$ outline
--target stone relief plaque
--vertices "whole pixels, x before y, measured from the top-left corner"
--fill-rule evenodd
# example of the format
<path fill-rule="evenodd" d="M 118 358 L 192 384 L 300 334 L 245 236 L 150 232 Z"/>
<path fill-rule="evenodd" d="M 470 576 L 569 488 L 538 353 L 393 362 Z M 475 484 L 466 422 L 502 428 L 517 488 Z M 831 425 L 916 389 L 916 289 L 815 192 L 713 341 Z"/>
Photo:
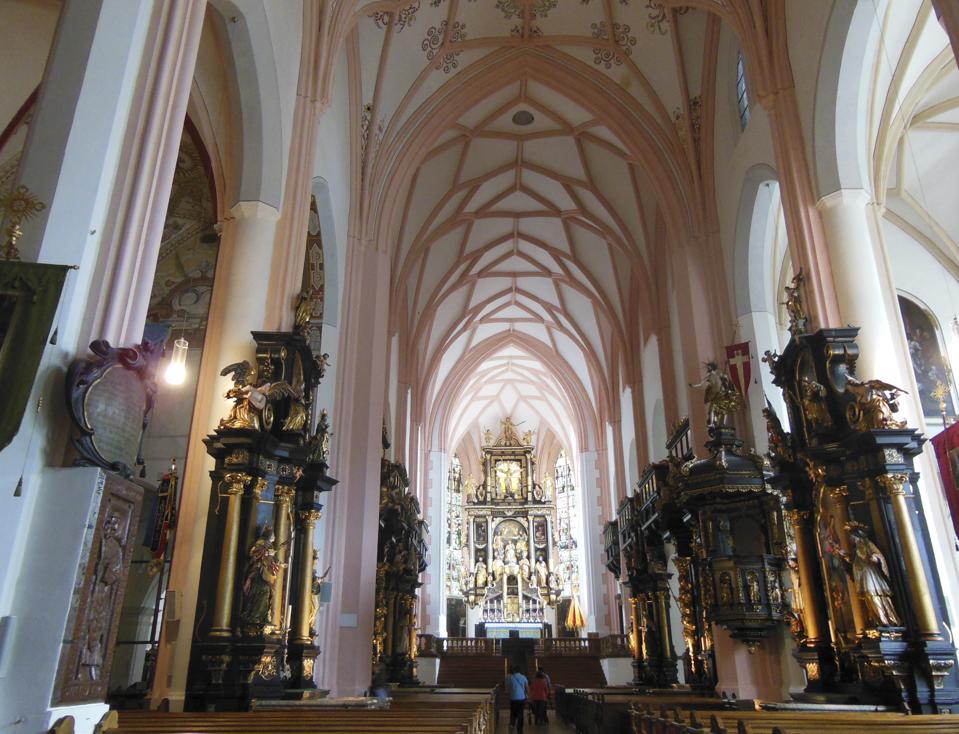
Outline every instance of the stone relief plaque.
<path fill-rule="evenodd" d="M 115 476 L 99 473 L 98 504 L 89 518 L 76 573 L 73 593 L 52 701 L 56 705 L 103 701 L 106 697 L 124 592 L 136 540 L 136 531 L 143 491 L 139 486 Z"/>

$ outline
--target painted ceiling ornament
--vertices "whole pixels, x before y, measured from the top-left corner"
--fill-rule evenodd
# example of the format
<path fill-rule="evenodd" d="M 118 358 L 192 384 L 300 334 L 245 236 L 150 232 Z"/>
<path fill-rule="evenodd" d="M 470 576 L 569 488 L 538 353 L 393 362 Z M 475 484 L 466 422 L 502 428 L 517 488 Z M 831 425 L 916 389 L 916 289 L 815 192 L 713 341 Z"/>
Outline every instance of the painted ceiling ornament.
<path fill-rule="evenodd" d="M 530 18 L 546 18 L 551 10 L 556 8 L 558 0 L 532 0 L 528 2 L 528 5 L 521 0 L 496 0 L 496 9 L 503 13 L 504 18 L 508 20 L 515 18 L 522 19 L 524 14 L 524 6 L 529 8 L 530 13 Z"/>
<path fill-rule="evenodd" d="M 392 16 L 394 19 L 394 27 L 396 32 L 399 33 L 405 28 L 414 24 L 416 15 L 420 8 L 420 0 L 413 0 L 415 1 L 396 11 L 380 11 L 372 13 L 372 17 L 377 28 L 384 29 L 388 27 Z M 430 3 L 435 6 L 439 4 L 437 1 Z"/>
<path fill-rule="evenodd" d="M 630 35 L 631 27 L 627 24 L 613 23 L 613 41 L 622 50 L 622 54 L 628 57 L 632 54 L 632 49 L 637 43 L 635 36 Z M 594 63 L 609 69 L 614 65 L 618 66 L 623 63 L 623 59 L 615 50 L 608 46 L 593 47 Z M 610 41 L 606 20 L 591 24 L 592 36 L 595 40 Z"/>
<path fill-rule="evenodd" d="M 527 38 L 539 38 L 543 36 L 543 32 L 541 28 L 532 22 L 529 24 Z M 512 26 L 510 33 L 511 37 L 520 38 L 524 37 L 524 28 L 520 25 Z"/>
<path fill-rule="evenodd" d="M 647 30 L 651 33 L 658 33 L 662 35 L 666 35 L 669 22 L 669 16 L 663 0 L 647 0 L 646 5 L 648 11 L 648 19 L 646 25 Z M 677 15 L 681 15 L 686 13 L 691 9 L 687 6 L 677 6 L 674 10 Z M 619 1 L 625 5 L 629 2 Z"/>
<path fill-rule="evenodd" d="M 422 50 L 426 52 L 427 60 L 432 61 L 436 58 L 435 68 L 441 68 L 445 74 L 458 67 L 459 50 L 447 47 L 442 57 L 439 55 L 445 43 L 452 44 L 466 39 L 465 23 L 454 21 L 452 26 L 448 26 L 448 20 L 443 20 L 439 26 L 432 26 L 428 29 L 427 34 L 421 45 Z"/>

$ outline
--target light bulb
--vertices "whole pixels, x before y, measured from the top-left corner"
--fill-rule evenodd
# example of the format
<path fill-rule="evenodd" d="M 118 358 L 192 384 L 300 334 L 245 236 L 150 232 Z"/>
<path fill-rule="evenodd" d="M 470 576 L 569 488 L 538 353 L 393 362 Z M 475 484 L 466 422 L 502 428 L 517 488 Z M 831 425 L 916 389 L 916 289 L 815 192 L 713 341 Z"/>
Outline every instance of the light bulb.
<path fill-rule="evenodd" d="M 170 362 L 165 371 L 164 377 L 166 382 L 171 385 L 181 385 L 185 381 L 186 373 L 186 360 L 189 343 L 181 337 L 174 342 L 174 347 Z"/>

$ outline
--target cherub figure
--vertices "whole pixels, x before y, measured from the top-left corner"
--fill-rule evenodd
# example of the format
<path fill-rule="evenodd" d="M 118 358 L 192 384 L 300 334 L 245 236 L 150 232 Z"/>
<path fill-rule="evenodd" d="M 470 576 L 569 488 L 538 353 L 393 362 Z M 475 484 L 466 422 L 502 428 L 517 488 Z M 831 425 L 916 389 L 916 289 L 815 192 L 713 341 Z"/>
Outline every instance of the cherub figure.
<path fill-rule="evenodd" d="M 270 399 L 286 396 L 297 398 L 297 392 L 287 381 L 265 382 L 258 384 L 257 370 L 246 360 L 226 366 L 221 372 L 221 376 L 233 375 L 234 386 L 227 391 L 226 397 L 235 400 L 228 417 L 219 422 L 219 428 L 241 428 L 257 430 L 265 429 L 269 430 L 272 426 L 272 411 L 264 411 Z"/>
<path fill-rule="evenodd" d="M 705 388 L 704 401 L 708 405 L 707 422 L 708 426 L 724 425 L 728 415 L 741 408 L 743 404 L 741 397 L 728 375 L 720 372 L 717 362 L 710 361 L 705 364 L 706 370 L 706 376 L 698 383 L 694 384 L 690 383 L 689 387 L 698 389 Z"/>

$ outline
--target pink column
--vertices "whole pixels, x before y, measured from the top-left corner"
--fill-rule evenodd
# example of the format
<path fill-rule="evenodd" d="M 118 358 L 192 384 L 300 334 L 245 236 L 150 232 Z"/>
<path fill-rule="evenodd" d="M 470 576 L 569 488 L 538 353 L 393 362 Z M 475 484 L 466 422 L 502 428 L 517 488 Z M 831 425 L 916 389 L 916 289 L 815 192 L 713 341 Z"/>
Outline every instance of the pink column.
<path fill-rule="evenodd" d="M 271 281 L 274 285 L 269 294 L 267 323 L 277 329 L 291 329 L 293 318 L 293 305 L 300 290 L 305 251 L 319 114 L 320 46 L 321 1 L 317 0 L 303 0 L 303 37 L 286 181 L 274 246 L 277 257 L 271 273 Z"/>
<path fill-rule="evenodd" d="M 813 184 L 804 151 L 803 137 L 795 91 L 790 82 L 788 87 L 760 96 L 759 100 L 769 117 L 778 170 L 791 259 L 795 270 L 802 269 L 806 277 L 806 306 L 812 320 L 811 327 L 816 328 L 842 325 L 835 293 L 822 223 L 817 210 Z"/>
<path fill-rule="evenodd" d="M 326 507 L 325 556 L 331 564 L 332 597 L 320 621 L 319 685 L 341 695 L 356 695 L 368 687 L 370 680 L 377 544 L 382 421 L 384 412 L 388 343 L 388 319 L 390 263 L 387 255 L 351 235 L 347 257 L 342 325 L 339 352 L 339 381 L 334 417 L 331 474 L 340 481 Z"/>
<path fill-rule="evenodd" d="M 147 59 L 138 82 L 131 113 L 130 134 L 121 162 L 105 228 L 104 240 L 111 252 L 102 277 L 106 292 L 98 301 L 92 336 L 109 339 L 121 345 L 140 341 L 149 305 L 152 286 L 194 72 L 207 0 L 164 0 L 155 9 L 148 40 Z"/>

